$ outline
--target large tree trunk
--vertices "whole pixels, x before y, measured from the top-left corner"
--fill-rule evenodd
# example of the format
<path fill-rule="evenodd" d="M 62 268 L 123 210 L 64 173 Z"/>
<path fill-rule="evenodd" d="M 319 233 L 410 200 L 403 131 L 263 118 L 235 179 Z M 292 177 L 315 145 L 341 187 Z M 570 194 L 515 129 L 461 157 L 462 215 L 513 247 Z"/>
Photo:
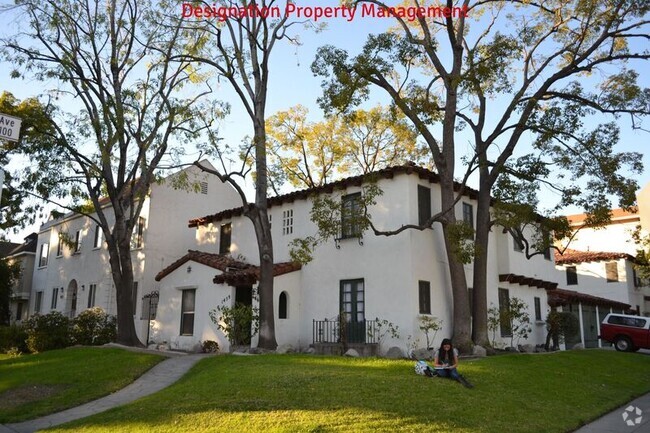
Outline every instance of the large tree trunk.
<path fill-rule="evenodd" d="M 477 211 L 475 235 L 475 253 L 473 269 L 473 295 L 472 304 L 473 308 L 472 315 L 472 339 L 475 344 L 483 346 L 489 345 L 489 339 L 487 321 L 488 308 L 487 301 L 487 285 L 489 234 L 490 232 L 490 201 L 489 188 L 483 188 L 482 184 L 479 193 Z"/>
<path fill-rule="evenodd" d="M 117 310 L 117 343 L 129 346 L 134 346 L 139 347 L 143 345 L 138 338 L 135 328 L 133 310 L 134 312 L 133 299 L 133 270 L 131 257 L 130 236 L 127 236 L 127 231 L 123 220 L 118 219 L 116 214 L 116 221 L 111 239 L 107 239 L 110 265 L 116 292 Z"/>
<path fill-rule="evenodd" d="M 275 337 L 274 314 L 274 294 L 273 289 L 274 285 L 273 270 L 274 261 L 272 236 L 268 216 L 267 189 L 268 185 L 266 161 L 266 137 L 263 106 L 257 108 L 256 113 L 259 118 L 255 123 L 255 132 L 254 141 L 256 149 L 255 157 L 256 161 L 256 189 L 255 210 L 252 216 L 257 240 L 260 262 L 259 292 L 260 310 L 260 323 L 258 347 L 274 351 L 278 345 Z"/>
<path fill-rule="evenodd" d="M 443 209 L 451 209 L 447 213 L 445 220 L 442 224 L 443 234 L 445 244 L 451 284 L 453 300 L 453 309 L 452 316 L 454 345 L 463 353 L 468 353 L 471 349 L 471 333 L 469 303 L 466 277 L 463 263 L 459 260 L 457 251 L 458 245 L 449 239 L 455 238 L 449 234 L 449 227 L 456 223 L 453 206 L 454 202 L 453 180 L 450 175 L 448 179 L 441 178 L 441 203 Z"/>

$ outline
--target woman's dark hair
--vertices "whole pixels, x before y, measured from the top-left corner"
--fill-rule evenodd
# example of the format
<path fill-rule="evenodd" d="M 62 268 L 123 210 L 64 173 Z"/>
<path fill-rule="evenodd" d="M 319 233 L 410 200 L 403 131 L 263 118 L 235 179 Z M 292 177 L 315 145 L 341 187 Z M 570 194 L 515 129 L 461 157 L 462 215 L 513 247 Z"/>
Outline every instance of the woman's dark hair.
<path fill-rule="evenodd" d="M 453 345 L 451 339 L 447 338 L 443 339 L 439 349 L 438 356 L 438 362 L 442 363 L 447 362 L 451 365 L 455 364 L 454 363 L 454 350 Z M 445 350 L 444 345 L 448 345 L 450 346 L 449 350 Z"/>

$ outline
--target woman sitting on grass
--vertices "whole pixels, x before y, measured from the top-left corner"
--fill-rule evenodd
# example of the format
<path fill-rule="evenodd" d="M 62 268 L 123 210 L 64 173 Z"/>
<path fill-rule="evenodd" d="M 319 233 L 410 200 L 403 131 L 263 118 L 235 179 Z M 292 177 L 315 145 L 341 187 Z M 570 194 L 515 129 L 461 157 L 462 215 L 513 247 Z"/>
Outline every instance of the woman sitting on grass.
<path fill-rule="evenodd" d="M 456 368 L 458 364 L 458 350 L 453 347 L 450 339 L 447 338 L 443 340 L 439 349 L 436 353 L 434 359 L 434 367 L 438 376 L 443 377 L 448 377 L 457 381 L 464 385 L 465 387 L 472 388 L 473 386 L 459 374 Z"/>

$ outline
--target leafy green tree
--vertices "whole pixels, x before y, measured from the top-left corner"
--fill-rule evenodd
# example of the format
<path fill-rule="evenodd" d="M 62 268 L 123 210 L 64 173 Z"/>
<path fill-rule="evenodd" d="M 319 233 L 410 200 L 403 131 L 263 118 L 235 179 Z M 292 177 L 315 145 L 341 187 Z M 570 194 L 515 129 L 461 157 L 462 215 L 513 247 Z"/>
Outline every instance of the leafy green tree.
<path fill-rule="evenodd" d="M 48 146 L 52 145 L 53 137 L 53 129 L 50 123 L 49 109 L 47 104 L 43 104 L 36 98 L 30 98 L 20 101 L 10 92 L 4 91 L 0 96 L 0 112 L 22 119 L 21 134 L 22 142 L 30 142 L 38 136 L 38 140 L 49 140 Z M 37 216 L 42 209 L 41 201 L 30 200 L 29 192 L 20 188 L 20 177 L 14 177 L 11 172 L 6 172 L 0 205 L 0 230 L 12 230 L 17 231 L 35 222 Z M 19 153 L 20 143 L 6 140 L 0 140 L 0 165 L 6 168 L 12 156 Z"/>
<path fill-rule="evenodd" d="M 0 259 L 0 326 L 7 326 L 10 324 L 11 316 L 10 302 L 13 291 L 13 287 L 15 280 L 20 276 L 20 269 L 18 265 L 10 263 L 7 259 Z"/>
<path fill-rule="evenodd" d="M 255 231 L 260 263 L 259 287 L 260 330 L 258 344 L 260 348 L 272 350 L 277 347 L 275 333 L 273 287 L 273 273 L 274 253 L 268 213 L 268 200 L 269 176 L 267 156 L 267 138 L 266 113 L 271 60 L 278 43 L 283 40 L 289 43 L 298 43 L 297 38 L 290 36 L 291 28 L 297 22 L 290 22 L 288 14 L 283 14 L 280 19 L 262 14 L 240 14 L 246 16 L 230 16 L 224 20 L 209 18 L 195 20 L 189 28 L 200 37 L 199 43 L 176 52 L 173 59 L 193 62 L 213 72 L 235 92 L 237 101 L 243 106 L 253 129 L 252 143 L 246 145 L 242 152 L 243 163 L 240 170 L 231 170 L 225 160 L 225 152 L 217 145 L 218 141 L 212 134 L 205 150 L 220 157 L 222 164 L 219 169 L 211 169 L 196 162 L 196 166 L 217 176 L 221 181 L 230 183 L 240 195 L 244 209 L 244 215 L 251 220 Z M 212 4 L 217 7 L 262 8 L 284 7 L 277 0 L 243 1 L 218 0 Z M 249 203 L 240 183 L 248 173 L 250 164 L 255 170 L 255 198 L 253 203 Z"/>
<path fill-rule="evenodd" d="M 141 345 L 135 332 L 132 301 L 133 271 L 130 241 L 146 196 L 164 158 L 174 159 L 182 149 L 198 137 L 201 128 L 195 121 L 200 115 L 217 111 L 215 106 L 198 106 L 205 91 L 194 92 L 189 85 L 196 77 L 189 63 L 168 61 L 172 53 L 178 47 L 192 45 L 196 35 L 184 29 L 180 21 L 173 29 L 164 23 L 164 17 L 178 14 L 176 5 L 145 0 L 111 0 L 53 1 L 18 0 L 15 7 L 20 20 L 20 33 L 0 40 L 3 60 L 17 68 L 11 74 L 16 78 L 25 77 L 59 85 L 48 93 L 55 99 L 44 99 L 42 121 L 34 125 L 34 134 L 25 134 L 16 150 L 29 157 L 31 162 L 18 174 L 23 190 L 90 218 L 102 228 L 108 249 L 111 274 L 116 289 L 118 330 L 117 342 L 127 345 Z M 72 97 L 73 104 L 66 103 L 67 97 Z M 101 200 L 107 200 L 111 207 L 106 207 Z"/>
<path fill-rule="evenodd" d="M 426 164 L 427 150 L 417 143 L 417 134 L 399 111 L 391 110 L 387 107 L 377 106 L 369 110 L 356 110 L 345 116 L 331 116 L 320 122 L 307 122 L 308 110 L 301 105 L 279 112 L 267 119 L 270 179 L 274 186 L 280 186 L 286 178 L 293 187 L 315 187 L 344 176 L 364 174 L 393 165 L 400 165 L 410 161 Z"/>
<path fill-rule="evenodd" d="M 477 172 L 479 188 L 473 251 L 473 341 L 479 345 L 487 343 L 487 259 L 490 229 L 495 223 L 509 223 L 504 217 L 495 221 L 491 214 L 492 199 L 524 204 L 541 214 L 536 201 L 522 201 L 531 186 L 535 191 L 543 186 L 556 190 L 562 205 L 579 205 L 595 216 L 603 215 L 612 195 L 617 196 L 621 207 L 633 205 L 636 182 L 621 175 L 626 170 L 633 174 L 641 170 L 640 153 L 615 153 L 619 130 L 615 121 L 588 130 L 583 119 L 629 115 L 635 128 L 648 112 L 650 92 L 637 84 L 638 74 L 631 63 L 648 59 L 650 55 L 643 47 L 648 35 L 648 3 L 629 0 L 558 1 L 548 0 L 537 2 L 464 0 L 445 4 L 464 8 L 468 13 L 449 17 L 418 17 L 414 20 L 395 16 L 399 30 L 369 36 L 361 53 L 351 58 L 347 52 L 329 45 L 321 48 L 311 69 L 325 78 L 321 103 L 326 110 L 347 110 L 365 100 L 373 87 L 385 90 L 395 107 L 403 112 L 429 147 L 440 182 L 441 211 L 418 229 L 440 223 L 444 237 L 453 295 L 454 340 L 465 351 L 471 343 L 467 287 L 458 239 L 464 244 L 467 238 L 453 234 L 456 221 L 453 210 L 471 173 Z M 463 156 L 458 150 L 459 133 L 466 136 L 472 150 Z M 350 3 L 382 7 L 386 4 L 373 0 L 359 0 Z M 434 3 L 406 1 L 404 5 L 428 7 Z M 413 227 L 407 224 L 401 229 L 375 233 L 391 235 Z M 543 220 L 536 216 L 537 227 L 544 232 Z M 464 170 L 455 170 L 461 156 Z M 453 184 L 457 176 L 461 187 Z"/>

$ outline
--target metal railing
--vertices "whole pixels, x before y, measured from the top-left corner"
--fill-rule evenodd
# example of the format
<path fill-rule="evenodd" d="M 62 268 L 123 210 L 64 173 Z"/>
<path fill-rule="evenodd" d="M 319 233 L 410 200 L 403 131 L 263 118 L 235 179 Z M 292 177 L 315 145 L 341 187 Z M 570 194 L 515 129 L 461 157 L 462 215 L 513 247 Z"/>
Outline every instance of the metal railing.
<path fill-rule="evenodd" d="M 343 321 L 336 318 L 330 320 L 326 319 L 322 320 L 313 320 L 313 343 L 335 343 L 350 344 L 354 343 L 377 344 L 379 337 L 378 321 L 374 320 L 364 320 L 359 322 Z"/>

